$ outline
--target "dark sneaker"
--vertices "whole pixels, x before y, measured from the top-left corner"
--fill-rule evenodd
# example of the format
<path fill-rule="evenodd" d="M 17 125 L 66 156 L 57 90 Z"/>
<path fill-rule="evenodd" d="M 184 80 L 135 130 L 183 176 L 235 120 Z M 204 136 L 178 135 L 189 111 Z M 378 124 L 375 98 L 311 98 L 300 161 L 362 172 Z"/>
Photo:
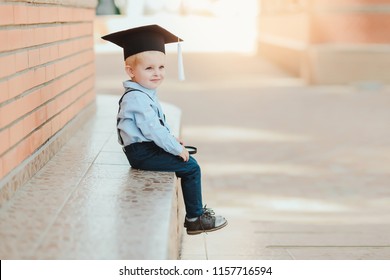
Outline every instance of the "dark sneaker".
<path fill-rule="evenodd" d="M 210 232 L 218 230 L 226 226 L 227 225 L 227 221 L 224 217 L 220 216 L 215 216 L 213 210 L 210 209 L 205 207 L 204 210 L 203 214 L 194 221 L 190 221 L 186 219 L 184 225 L 187 229 L 187 234 L 192 235 L 201 234 L 199 233 L 206 232 Z"/>

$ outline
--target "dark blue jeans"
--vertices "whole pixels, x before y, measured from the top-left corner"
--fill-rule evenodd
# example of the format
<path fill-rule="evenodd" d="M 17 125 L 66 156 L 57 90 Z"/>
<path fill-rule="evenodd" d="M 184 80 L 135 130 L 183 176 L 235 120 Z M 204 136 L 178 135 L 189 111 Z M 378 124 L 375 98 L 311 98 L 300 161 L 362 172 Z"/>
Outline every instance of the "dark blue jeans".
<path fill-rule="evenodd" d="M 153 142 L 144 142 L 140 143 L 135 143 L 128 146 L 124 149 L 127 158 L 130 164 L 133 168 L 152 171 L 171 172 L 175 172 L 176 176 L 181 179 L 181 184 L 184 202 L 186 210 L 186 216 L 189 218 L 193 218 L 202 215 L 203 209 L 201 187 L 201 170 L 196 160 L 191 155 L 189 161 L 184 162 L 181 157 L 173 155 L 165 151 Z"/>

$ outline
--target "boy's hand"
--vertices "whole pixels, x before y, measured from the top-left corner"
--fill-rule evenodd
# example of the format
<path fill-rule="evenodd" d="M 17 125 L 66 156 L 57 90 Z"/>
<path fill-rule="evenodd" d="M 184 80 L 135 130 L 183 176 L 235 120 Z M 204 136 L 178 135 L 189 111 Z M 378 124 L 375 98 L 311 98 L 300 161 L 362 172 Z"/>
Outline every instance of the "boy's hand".
<path fill-rule="evenodd" d="M 189 159 L 189 153 L 185 147 L 183 145 L 183 149 L 180 155 L 179 155 L 183 160 L 183 161 L 187 162 Z"/>

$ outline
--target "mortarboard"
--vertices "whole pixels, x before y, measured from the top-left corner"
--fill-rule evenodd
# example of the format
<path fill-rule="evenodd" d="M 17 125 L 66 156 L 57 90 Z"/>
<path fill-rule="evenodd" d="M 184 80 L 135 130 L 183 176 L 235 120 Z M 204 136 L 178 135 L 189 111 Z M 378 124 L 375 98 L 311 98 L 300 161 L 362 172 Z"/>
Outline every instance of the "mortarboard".
<path fill-rule="evenodd" d="M 129 29 L 113 33 L 103 36 L 102 39 L 109 41 L 117 45 L 123 49 L 124 59 L 132 55 L 146 51 L 159 51 L 165 53 L 165 44 L 170 43 L 177 43 L 183 41 L 182 39 L 163 28 L 158 25 L 148 25 Z M 181 47 L 179 43 L 178 46 L 178 56 L 179 78 L 180 80 L 184 80 L 184 73 L 182 63 Z"/>

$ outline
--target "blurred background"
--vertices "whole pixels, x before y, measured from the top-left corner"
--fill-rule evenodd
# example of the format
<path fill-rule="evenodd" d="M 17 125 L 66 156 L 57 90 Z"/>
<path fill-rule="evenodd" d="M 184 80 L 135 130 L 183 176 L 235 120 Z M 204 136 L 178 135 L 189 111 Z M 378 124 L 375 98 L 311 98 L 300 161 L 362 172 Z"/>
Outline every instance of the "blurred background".
<path fill-rule="evenodd" d="M 230 225 L 216 234 L 207 235 L 207 247 L 203 236 L 183 238 L 182 259 L 203 259 L 207 257 L 217 259 L 390 259 L 390 0 L 108 0 L 35 0 L 14 0 L 0 2 L 0 203 L 8 201 L 18 187 L 34 174 L 60 149 L 61 145 L 50 145 L 51 152 L 41 152 L 40 148 L 57 137 L 64 143 L 75 133 L 67 129 L 74 119 L 86 121 L 94 112 L 95 104 L 111 113 L 108 123 L 116 111 L 111 111 L 123 93 L 122 81 L 126 80 L 122 49 L 99 38 L 109 33 L 147 24 L 158 24 L 184 39 L 182 46 L 186 81 L 179 81 L 177 77 L 177 44 L 167 45 L 167 77 L 158 91 L 160 100 L 181 108 L 181 132 L 184 142 L 198 147 L 196 157 L 203 171 L 204 203 L 228 218 Z M 95 100 L 110 100 L 111 104 L 102 103 Z M 25 168 L 25 160 L 35 159 Z M 111 128 L 115 133 L 115 116 Z M 122 155 L 119 144 L 116 150 Z"/>
<path fill-rule="evenodd" d="M 388 71 L 390 34 L 386 31 L 390 25 L 388 0 L 349 0 L 335 1 L 313 0 L 249 0 L 242 2 L 230 0 L 202 0 L 198 1 L 186 0 L 147 0 L 143 1 L 119 0 L 99 0 L 95 30 L 99 50 L 115 48 L 109 44 L 100 44 L 99 38 L 101 34 L 145 24 L 158 23 L 185 39 L 184 52 L 232 52 L 250 54 L 260 54 L 271 60 L 295 76 L 301 78 L 308 84 L 343 84 L 360 83 L 381 84 L 390 82 Z"/>

